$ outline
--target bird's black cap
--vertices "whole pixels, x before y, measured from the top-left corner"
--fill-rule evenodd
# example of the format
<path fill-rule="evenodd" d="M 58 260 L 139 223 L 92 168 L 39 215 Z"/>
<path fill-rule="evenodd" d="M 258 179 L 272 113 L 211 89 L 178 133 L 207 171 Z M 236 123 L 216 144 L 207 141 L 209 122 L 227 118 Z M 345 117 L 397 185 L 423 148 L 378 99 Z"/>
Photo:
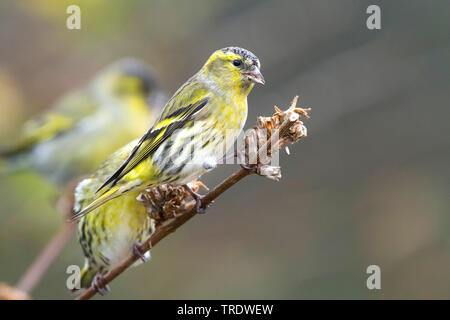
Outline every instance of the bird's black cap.
<path fill-rule="evenodd" d="M 221 49 L 224 53 L 231 51 L 232 52 L 243 57 L 243 59 L 252 61 L 254 65 L 260 67 L 260 63 L 258 57 L 250 51 L 240 47 L 230 46 L 232 47 L 228 47 Z"/>

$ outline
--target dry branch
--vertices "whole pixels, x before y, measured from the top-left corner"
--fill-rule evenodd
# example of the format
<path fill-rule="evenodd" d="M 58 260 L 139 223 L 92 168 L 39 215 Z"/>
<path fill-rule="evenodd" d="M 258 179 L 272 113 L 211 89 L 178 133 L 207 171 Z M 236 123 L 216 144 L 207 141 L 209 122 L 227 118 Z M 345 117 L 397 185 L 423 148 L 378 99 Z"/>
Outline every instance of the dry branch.
<path fill-rule="evenodd" d="M 59 255 L 68 242 L 76 232 L 76 224 L 68 223 L 67 220 L 73 214 L 74 196 L 74 191 L 76 186 L 80 181 L 79 179 L 68 183 L 68 184 L 58 201 L 57 206 L 58 210 L 63 216 L 62 224 L 57 232 L 38 256 L 28 268 L 17 284 L 18 289 L 26 293 L 30 293 L 36 286 Z"/>
<path fill-rule="evenodd" d="M 30 300 L 31 298 L 27 293 L 20 290 L 16 288 L 10 286 L 4 283 L 0 283 L 0 300 Z"/>
<path fill-rule="evenodd" d="M 256 156 L 257 162 L 253 170 L 241 168 L 234 173 L 213 189 L 206 194 L 202 200 L 202 207 L 205 208 L 223 193 L 246 176 L 256 173 L 273 180 L 279 180 L 281 176 L 279 167 L 273 167 L 268 164 L 272 155 L 289 144 L 297 141 L 307 135 L 306 129 L 301 120 L 301 116 L 309 118 L 307 113 L 309 109 L 296 108 L 298 97 L 295 97 L 288 110 L 283 111 L 275 107 L 276 113 L 271 117 L 259 117 L 257 126 L 252 129 L 245 139 L 244 152 L 244 158 L 251 158 L 252 154 Z M 140 247 L 141 252 L 146 252 L 167 236 L 189 220 L 196 214 L 195 201 L 186 201 L 188 196 L 181 187 L 173 186 L 163 186 L 144 192 L 139 198 L 157 222 L 156 230 Z M 104 275 L 105 283 L 109 283 L 123 272 L 139 258 L 131 255 L 119 265 Z M 88 288 L 76 299 L 81 300 L 89 299 L 97 293 L 94 289 Z M 198 186 L 199 182 L 193 184 Z"/>

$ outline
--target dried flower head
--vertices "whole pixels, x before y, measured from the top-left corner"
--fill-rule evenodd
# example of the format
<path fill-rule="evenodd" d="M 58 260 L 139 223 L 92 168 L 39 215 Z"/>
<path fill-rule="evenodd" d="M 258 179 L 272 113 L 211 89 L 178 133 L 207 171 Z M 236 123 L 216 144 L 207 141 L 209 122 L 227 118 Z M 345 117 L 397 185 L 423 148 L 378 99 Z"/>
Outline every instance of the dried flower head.
<path fill-rule="evenodd" d="M 297 141 L 302 138 L 307 136 L 307 130 L 300 118 L 302 117 L 309 118 L 308 113 L 310 109 L 297 108 L 298 95 L 293 100 L 290 107 L 284 112 L 275 105 L 275 112 L 272 117 L 257 117 L 258 125 L 253 128 L 247 135 L 245 139 L 245 150 L 243 150 L 245 159 L 250 163 L 256 163 L 257 173 L 270 179 L 277 181 L 281 178 L 281 173 L 280 168 L 267 165 L 273 154 L 289 144 Z"/>
<path fill-rule="evenodd" d="M 191 196 L 183 186 L 178 186 L 166 184 L 151 189 L 147 189 L 138 196 L 137 200 L 143 203 L 150 217 L 157 221 L 163 221 L 175 217 L 177 213 L 184 210 L 187 204 L 191 200 Z M 207 188 L 200 180 L 195 180 L 187 184 L 194 192 L 198 191 L 200 187 Z"/>

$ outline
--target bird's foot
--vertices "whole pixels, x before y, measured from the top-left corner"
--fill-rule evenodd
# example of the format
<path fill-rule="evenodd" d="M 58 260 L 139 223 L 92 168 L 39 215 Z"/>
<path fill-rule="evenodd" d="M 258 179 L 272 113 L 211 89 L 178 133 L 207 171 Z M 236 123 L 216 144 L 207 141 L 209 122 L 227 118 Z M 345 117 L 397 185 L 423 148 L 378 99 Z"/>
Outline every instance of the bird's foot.
<path fill-rule="evenodd" d="M 142 244 L 138 242 L 134 244 L 132 249 L 132 253 L 135 258 L 140 258 L 144 263 L 148 261 L 150 259 L 144 255 L 146 254 L 144 252 L 143 254 L 140 248 Z"/>
<path fill-rule="evenodd" d="M 249 171 L 253 173 L 258 173 L 259 169 L 259 165 L 257 164 L 250 165 L 242 163 L 242 164 L 239 165 L 245 170 Z"/>
<path fill-rule="evenodd" d="M 94 278 L 91 285 L 92 289 L 97 292 L 102 296 L 107 294 L 108 292 L 109 294 L 110 289 L 106 282 L 106 281 L 101 272 L 98 272 L 94 277 Z"/>
<path fill-rule="evenodd" d="M 196 202 L 195 207 L 196 211 L 198 214 L 202 214 L 206 213 L 207 209 L 210 206 L 208 205 L 205 209 L 203 206 L 202 201 L 204 197 L 204 196 L 199 194 L 195 192 L 187 185 L 183 185 L 183 186 L 193 198 Z"/>

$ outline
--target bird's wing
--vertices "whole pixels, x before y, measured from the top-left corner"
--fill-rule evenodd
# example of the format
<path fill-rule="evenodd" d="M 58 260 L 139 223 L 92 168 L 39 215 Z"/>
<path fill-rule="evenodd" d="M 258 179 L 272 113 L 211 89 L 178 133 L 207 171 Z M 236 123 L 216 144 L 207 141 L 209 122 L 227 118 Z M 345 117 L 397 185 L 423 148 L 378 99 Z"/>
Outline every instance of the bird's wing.
<path fill-rule="evenodd" d="M 11 156 L 29 149 L 41 142 L 50 140 L 63 133 L 71 129 L 82 119 L 96 112 L 99 107 L 92 98 L 83 92 L 77 92 L 66 97 L 59 103 L 47 112 L 35 119 L 31 119 L 24 124 L 20 132 L 11 144 L 5 147 L 0 150 L 0 155 L 7 156 Z"/>
<path fill-rule="evenodd" d="M 131 152 L 127 159 L 121 166 L 96 192 L 111 184 L 110 188 L 114 187 L 120 179 L 132 170 L 145 159 L 153 154 L 161 144 L 169 138 L 174 131 L 184 126 L 186 122 L 193 120 L 194 122 L 197 114 L 208 105 L 209 98 L 208 92 L 199 87 L 186 85 L 179 89 L 172 99 L 168 103 L 158 121 L 153 126 L 141 139 Z"/>
<path fill-rule="evenodd" d="M 71 221 L 77 220 L 109 201 L 137 187 L 133 183 L 122 185 L 116 185 L 118 181 L 134 168 L 142 161 L 153 153 L 177 128 L 181 128 L 187 121 L 195 119 L 196 114 L 208 105 L 209 97 L 203 96 L 196 101 L 191 103 L 184 107 L 181 107 L 168 114 L 166 118 L 161 118 L 141 139 L 133 149 L 128 157 L 118 170 L 97 190 L 97 192 L 110 185 L 108 189 L 80 211 L 70 218 Z"/>

